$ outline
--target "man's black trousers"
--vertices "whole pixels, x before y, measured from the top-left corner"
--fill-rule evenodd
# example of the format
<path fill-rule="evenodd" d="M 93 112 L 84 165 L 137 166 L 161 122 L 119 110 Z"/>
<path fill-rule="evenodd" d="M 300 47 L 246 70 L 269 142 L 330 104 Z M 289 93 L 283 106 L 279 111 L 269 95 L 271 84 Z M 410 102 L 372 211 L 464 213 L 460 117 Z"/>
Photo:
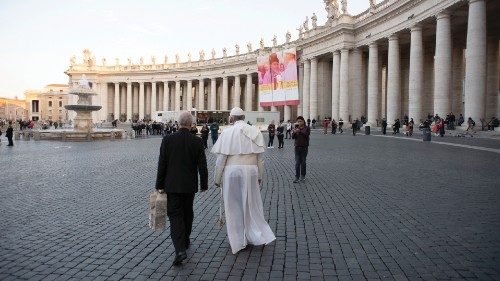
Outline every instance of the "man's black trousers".
<path fill-rule="evenodd" d="M 171 237 L 173 242 L 176 254 L 186 250 L 186 243 L 189 243 L 189 239 L 191 232 L 194 215 L 193 208 L 195 193 L 167 193 L 167 214 L 169 218 L 170 224 Z"/>

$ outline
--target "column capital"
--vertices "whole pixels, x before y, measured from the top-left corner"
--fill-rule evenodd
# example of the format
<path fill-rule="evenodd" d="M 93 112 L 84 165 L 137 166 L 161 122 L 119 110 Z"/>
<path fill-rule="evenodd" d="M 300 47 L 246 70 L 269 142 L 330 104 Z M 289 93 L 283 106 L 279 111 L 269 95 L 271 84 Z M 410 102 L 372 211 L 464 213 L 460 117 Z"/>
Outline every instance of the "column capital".
<path fill-rule="evenodd" d="M 341 55 L 343 53 L 348 53 L 349 51 L 349 49 L 345 48 L 341 49 L 340 51 Z"/>
<path fill-rule="evenodd" d="M 318 57 L 314 57 L 310 58 L 311 63 L 312 61 L 316 61 L 316 63 L 318 59 L 316 58 Z"/>
<path fill-rule="evenodd" d="M 422 30 L 422 25 L 419 23 L 416 24 L 410 28 L 410 32 L 421 32 Z"/>
<path fill-rule="evenodd" d="M 229 77 L 225 76 L 221 78 L 224 80 L 228 80 L 228 78 Z"/>
<path fill-rule="evenodd" d="M 485 2 L 485 0 L 468 0 L 469 4 L 471 4 L 475 2 Z"/>
<path fill-rule="evenodd" d="M 451 15 L 449 11 L 445 10 L 440 11 L 436 16 L 437 21 L 438 20 L 445 19 L 449 19 Z"/>
<path fill-rule="evenodd" d="M 369 48 L 378 48 L 378 44 L 375 40 L 374 42 L 370 42 L 369 44 Z"/>
<path fill-rule="evenodd" d="M 333 55 L 340 54 L 340 50 L 333 50 L 332 53 Z"/>
<path fill-rule="evenodd" d="M 353 53 L 361 53 L 362 51 L 358 48 L 354 48 L 352 49 Z"/>
<path fill-rule="evenodd" d="M 389 36 L 388 39 L 390 41 L 395 41 L 399 40 L 399 36 L 397 34 L 393 34 Z"/>

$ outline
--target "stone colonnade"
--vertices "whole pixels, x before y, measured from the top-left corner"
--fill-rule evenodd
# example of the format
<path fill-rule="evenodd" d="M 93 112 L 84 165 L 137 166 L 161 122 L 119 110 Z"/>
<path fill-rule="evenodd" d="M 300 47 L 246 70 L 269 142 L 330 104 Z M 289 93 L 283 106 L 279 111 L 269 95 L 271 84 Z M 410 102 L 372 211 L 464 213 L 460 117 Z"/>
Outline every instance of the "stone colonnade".
<path fill-rule="evenodd" d="M 199 110 L 229 110 L 236 106 L 248 111 L 258 110 L 257 85 L 254 81 L 253 72 L 249 74 L 202 79 L 157 81 L 149 82 L 138 81 L 118 82 L 92 82 L 91 86 L 99 95 L 93 99 L 93 104 L 97 104 L 102 106 L 100 113 L 96 113 L 95 120 L 105 120 L 120 119 L 128 121 L 142 120 L 151 118 L 151 114 L 156 111 L 168 111 L 191 110 L 195 108 Z"/>
<path fill-rule="evenodd" d="M 463 46 L 454 46 L 452 38 L 452 18 L 446 9 L 435 16 L 435 45 L 434 54 L 426 53 L 422 26 L 419 22 L 409 29 L 392 34 L 386 38 L 373 41 L 364 46 L 355 47 L 346 45 L 327 54 L 323 54 L 312 57 L 303 56 L 299 72 L 301 84 L 301 103 L 297 111 L 306 118 L 320 120 L 325 117 L 331 117 L 337 121 L 340 117 L 345 121 L 365 116 L 369 122 L 374 124 L 385 117 L 390 125 L 397 119 L 407 115 L 417 123 L 429 114 L 444 116 L 452 112 L 457 116 L 463 113 L 466 120 L 470 116 L 477 122 L 482 118 L 490 118 L 497 115 L 498 105 L 499 38 L 487 37 L 486 0 L 469 0 L 466 42 Z M 402 37 L 410 37 L 409 47 L 403 50 Z M 331 73 L 331 78 L 325 79 L 323 75 L 318 76 L 318 69 L 325 73 Z M 318 84 L 328 84 L 321 92 L 318 88 Z M 321 105 L 331 100 L 331 107 Z M 326 89 L 331 85 L 331 92 L 326 93 Z M 332 68 L 325 71 L 325 66 Z"/>

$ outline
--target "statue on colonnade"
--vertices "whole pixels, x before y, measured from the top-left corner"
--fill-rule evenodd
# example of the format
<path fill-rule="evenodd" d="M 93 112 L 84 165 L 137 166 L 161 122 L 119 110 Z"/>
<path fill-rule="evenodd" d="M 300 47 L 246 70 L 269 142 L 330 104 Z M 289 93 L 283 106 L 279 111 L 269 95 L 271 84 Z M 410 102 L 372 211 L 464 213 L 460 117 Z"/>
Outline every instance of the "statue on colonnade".
<path fill-rule="evenodd" d="M 192 58 L 191 53 L 190 51 L 187 56 L 188 56 L 188 62 L 191 62 Z"/>
<path fill-rule="evenodd" d="M 216 52 L 214 48 L 213 48 L 211 52 L 212 59 L 215 59 Z"/>
<path fill-rule="evenodd" d="M 102 66 L 106 66 L 106 58 L 102 58 Z"/>
<path fill-rule="evenodd" d="M 338 3 L 337 0 L 324 0 L 325 6 L 325 10 L 327 11 L 327 15 L 329 20 L 338 18 L 340 16 Z"/>
<path fill-rule="evenodd" d="M 88 66 L 91 66 L 92 64 L 92 54 L 90 50 L 88 49 L 84 49 L 83 52 L 83 63 Z"/>
<path fill-rule="evenodd" d="M 178 53 L 176 53 L 175 58 L 176 64 L 179 64 L 180 60 L 180 57 Z"/>
<path fill-rule="evenodd" d="M 140 65 L 143 65 L 144 63 L 144 58 L 141 56 L 139 61 Z"/>
<path fill-rule="evenodd" d="M 287 31 L 286 36 L 286 43 L 289 43 L 291 39 L 291 35 L 290 31 Z"/>
<path fill-rule="evenodd" d="M 164 63 L 165 65 L 168 64 L 168 57 L 166 54 L 164 58 Z"/>
<path fill-rule="evenodd" d="M 371 9 L 375 9 L 375 4 L 376 6 L 375 0 L 369 0 L 370 8 Z"/>
<path fill-rule="evenodd" d="M 70 66 L 75 66 L 76 64 L 76 57 L 74 54 L 70 59 Z"/>
<path fill-rule="evenodd" d="M 249 42 L 247 44 L 248 53 L 251 53 L 252 51 L 252 44 L 253 43 Z"/>
<path fill-rule="evenodd" d="M 131 66 L 132 64 L 132 60 L 129 56 L 127 60 L 128 61 L 128 65 Z M 118 64 L 119 62 L 118 57 L 117 59 Z"/>
<path fill-rule="evenodd" d="M 264 40 L 261 36 L 260 44 L 260 48 L 262 51 L 265 47 Z"/>
<path fill-rule="evenodd" d="M 300 26 L 296 29 L 299 33 L 299 38 L 302 38 L 303 36 L 303 31 L 304 33 L 303 29 L 303 26 L 302 25 Z"/>
<path fill-rule="evenodd" d="M 153 56 L 151 58 L 152 65 L 156 65 L 156 58 L 157 57 Z"/>
<path fill-rule="evenodd" d="M 306 19 L 303 24 L 304 30 L 307 32 L 309 29 L 308 25 L 309 21 L 308 15 L 307 17 L 306 15 Z"/>
<path fill-rule="evenodd" d="M 204 50 L 200 50 L 199 53 L 199 60 L 202 61 L 204 60 L 205 54 Z"/>
<path fill-rule="evenodd" d="M 238 44 L 236 44 L 235 46 L 235 50 L 237 57 L 240 53 L 240 48 Z"/>
<path fill-rule="evenodd" d="M 342 12 L 343 14 L 347 14 L 347 0 L 341 0 L 342 10 Z"/>
<path fill-rule="evenodd" d="M 227 48 L 224 47 L 222 50 L 223 54 L 223 57 L 226 58 L 227 56 Z"/>
<path fill-rule="evenodd" d="M 120 61 L 119 58 L 115 58 L 115 65 L 118 66 L 120 65 Z"/>
<path fill-rule="evenodd" d="M 312 22 L 312 26 L 314 30 L 315 29 L 317 28 L 317 17 L 315 13 L 314 12 L 311 18 Z"/>
<path fill-rule="evenodd" d="M 277 45 L 277 37 L 275 34 L 273 37 L 272 43 L 273 41 L 273 47 L 276 47 Z"/>

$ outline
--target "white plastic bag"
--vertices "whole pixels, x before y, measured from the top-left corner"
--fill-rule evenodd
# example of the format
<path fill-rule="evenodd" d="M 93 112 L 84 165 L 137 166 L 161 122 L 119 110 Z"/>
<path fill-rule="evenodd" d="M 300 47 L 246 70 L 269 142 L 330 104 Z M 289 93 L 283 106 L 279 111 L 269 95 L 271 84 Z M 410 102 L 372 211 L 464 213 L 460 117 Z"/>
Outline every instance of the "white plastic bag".
<path fill-rule="evenodd" d="M 165 229 L 167 210 L 167 194 L 163 192 L 159 192 L 156 190 L 150 194 L 149 199 L 149 227 L 153 230 L 163 230 Z"/>

